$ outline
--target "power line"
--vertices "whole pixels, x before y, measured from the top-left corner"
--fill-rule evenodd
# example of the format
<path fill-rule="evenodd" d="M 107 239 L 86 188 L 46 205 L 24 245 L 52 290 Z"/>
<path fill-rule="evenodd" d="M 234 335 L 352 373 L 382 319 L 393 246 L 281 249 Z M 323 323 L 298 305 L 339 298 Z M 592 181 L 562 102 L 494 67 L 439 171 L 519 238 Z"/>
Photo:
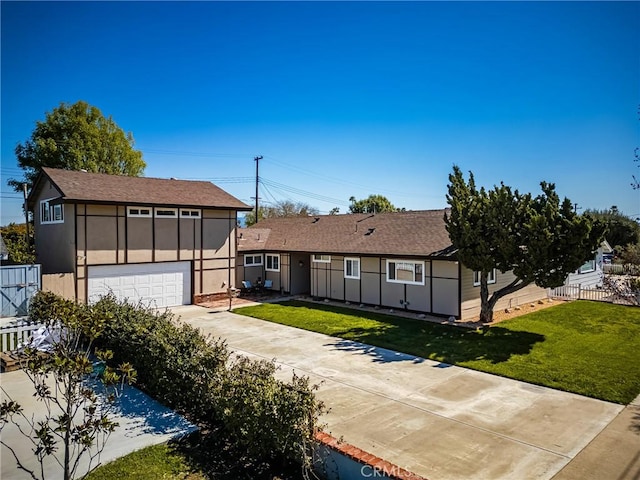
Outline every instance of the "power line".
<path fill-rule="evenodd" d="M 346 201 L 322 195 L 292 187 L 286 185 L 278 182 L 261 177 L 260 182 L 278 190 L 282 190 L 287 192 L 314 199 L 320 201 L 334 204 L 336 203 L 345 206 L 349 206 L 349 203 Z"/>

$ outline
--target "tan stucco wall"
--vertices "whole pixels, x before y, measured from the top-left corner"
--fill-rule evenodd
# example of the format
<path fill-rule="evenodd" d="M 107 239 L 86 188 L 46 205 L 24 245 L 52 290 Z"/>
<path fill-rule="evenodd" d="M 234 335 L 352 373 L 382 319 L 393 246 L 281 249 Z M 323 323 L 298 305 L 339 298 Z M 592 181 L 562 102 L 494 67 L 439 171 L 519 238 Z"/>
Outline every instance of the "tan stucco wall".
<path fill-rule="evenodd" d="M 44 273 L 76 272 L 77 299 L 86 300 L 86 266 L 193 260 L 192 286 L 194 295 L 225 292 L 227 284 L 235 284 L 236 268 L 236 248 L 235 243 L 236 211 L 202 210 L 202 219 L 158 218 L 139 218 L 126 216 L 126 206 L 71 204 L 64 205 L 64 223 L 39 225 L 39 200 L 53 197 L 50 186 L 45 183 L 35 209 L 36 231 L 36 242 Z"/>

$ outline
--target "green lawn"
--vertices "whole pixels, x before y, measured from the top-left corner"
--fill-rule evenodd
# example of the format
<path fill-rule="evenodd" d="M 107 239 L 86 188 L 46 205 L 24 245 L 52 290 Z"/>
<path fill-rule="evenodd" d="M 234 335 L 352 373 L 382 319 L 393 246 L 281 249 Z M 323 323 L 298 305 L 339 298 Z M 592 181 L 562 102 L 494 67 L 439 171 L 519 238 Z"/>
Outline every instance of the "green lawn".
<path fill-rule="evenodd" d="M 290 301 L 277 304 L 266 304 L 235 309 L 235 313 L 394 350 L 426 358 L 457 365 L 622 404 L 627 404 L 640 394 L 640 308 L 596 302 L 578 301 L 555 306 L 502 322 L 485 332 L 351 309 L 298 301 Z"/>
<path fill-rule="evenodd" d="M 192 480 L 204 480 L 205 476 L 199 472 L 193 472 L 189 466 L 186 457 L 167 444 L 161 444 L 142 449 L 120 458 L 97 469 L 88 476 L 86 480 L 109 480 L 116 479 L 125 480 L 129 479 L 148 480 L 164 479 L 169 480 L 185 479 Z"/>

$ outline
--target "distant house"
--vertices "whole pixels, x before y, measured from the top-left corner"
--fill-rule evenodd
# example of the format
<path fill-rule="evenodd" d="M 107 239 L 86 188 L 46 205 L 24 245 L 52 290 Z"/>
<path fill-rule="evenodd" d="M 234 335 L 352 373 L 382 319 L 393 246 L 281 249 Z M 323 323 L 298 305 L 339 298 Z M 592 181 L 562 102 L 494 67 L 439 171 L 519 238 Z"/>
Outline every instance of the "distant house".
<path fill-rule="evenodd" d="M 28 198 L 28 206 L 34 213 L 36 255 L 44 274 L 73 274 L 74 297 L 83 302 L 92 300 L 110 291 L 120 298 L 149 303 L 159 307 L 188 304 L 210 295 L 223 294 L 235 281 L 237 211 L 250 211 L 248 206 L 210 182 L 121 176 L 44 168 L 36 181 Z"/>
<path fill-rule="evenodd" d="M 587 288 L 602 287 L 604 274 L 603 267 L 605 261 L 609 262 L 613 254 L 613 249 L 605 239 L 594 254 L 593 258 L 589 260 L 573 273 L 568 275 L 564 285 L 571 286 L 579 286 L 582 288 Z"/>
<path fill-rule="evenodd" d="M 308 294 L 315 297 L 420 312 L 427 314 L 468 319 L 480 315 L 479 275 L 458 262 L 444 223 L 444 210 L 430 210 L 375 214 L 356 214 L 264 219 L 253 227 L 238 230 L 237 280 L 271 280 L 275 290 L 296 294 Z M 531 285 L 498 301 L 497 308 L 503 308 L 547 297 L 546 289 Z M 489 278 L 490 292 L 511 282 L 515 276 L 509 272 L 503 274 L 495 270 Z"/>

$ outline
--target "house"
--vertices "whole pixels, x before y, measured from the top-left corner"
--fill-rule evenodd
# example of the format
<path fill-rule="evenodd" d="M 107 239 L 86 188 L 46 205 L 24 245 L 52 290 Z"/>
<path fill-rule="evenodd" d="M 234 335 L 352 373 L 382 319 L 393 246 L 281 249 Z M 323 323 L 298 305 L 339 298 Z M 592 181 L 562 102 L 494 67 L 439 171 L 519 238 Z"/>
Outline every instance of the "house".
<path fill-rule="evenodd" d="M 43 274 L 70 274 L 73 278 L 74 297 L 80 301 L 91 301 L 111 290 L 117 297 L 162 307 L 192 303 L 207 296 L 224 294 L 227 288 L 235 283 L 236 237 L 237 212 L 251 210 L 248 206 L 210 182 L 122 176 L 43 168 L 28 197 L 29 208 L 34 212 L 36 259 L 42 266 Z"/>
<path fill-rule="evenodd" d="M 390 308 L 463 319 L 478 317 L 480 309 L 479 275 L 459 263 L 445 227 L 444 216 L 445 210 L 429 210 L 374 214 L 356 214 L 264 219 L 250 228 L 238 230 L 237 280 L 272 280 L 274 290 L 296 294 L 308 294 L 315 297 Z M 496 308 L 510 307 L 548 297 L 545 289 L 530 285 L 499 301 Z M 489 279 L 490 292 L 511 282 L 514 274 L 493 271 Z"/>
<path fill-rule="evenodd" d="M 565 282 L 565 286 L 579 286 L 582 288 L 589 288 L 602 287 L 604 275 L 603 264 L 610 263 L 613 255 L 613 249 L 605 239 L 595 253 L 593 258 L 589 260 L 573 273 L 569 274 Z"/>

